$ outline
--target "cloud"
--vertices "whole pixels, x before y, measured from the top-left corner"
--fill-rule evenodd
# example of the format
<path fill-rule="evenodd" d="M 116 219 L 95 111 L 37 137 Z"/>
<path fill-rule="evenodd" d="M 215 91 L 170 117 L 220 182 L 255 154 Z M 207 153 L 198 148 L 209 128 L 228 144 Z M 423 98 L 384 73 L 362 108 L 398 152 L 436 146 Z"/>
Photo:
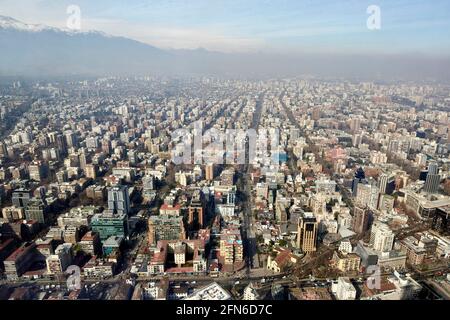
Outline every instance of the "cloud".
<path fill-rule="evenodd" d="M 232 35 L 224 33 L 219 30 L 206 30 L 202 28 L 186 28 L 140 24 L 133 24 L 122 20 L 98 19 L 83 19 L 81 28 L 86 29 L 101 30 L 112 35 L 129 37 L 142 42 L 162 48 L 181 49 L 189 49 L 204 48 L 210 50 L 225 52 L 252 52 L 263 48 L 267 45 L 263 39 Z"/>

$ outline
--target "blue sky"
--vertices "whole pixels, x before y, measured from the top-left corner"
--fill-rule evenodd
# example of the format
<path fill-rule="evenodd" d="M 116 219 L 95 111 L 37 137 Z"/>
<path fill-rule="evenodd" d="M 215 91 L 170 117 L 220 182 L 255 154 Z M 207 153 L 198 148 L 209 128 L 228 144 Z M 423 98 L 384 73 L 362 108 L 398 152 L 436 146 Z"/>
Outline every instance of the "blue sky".
<path fill-rule="evenodd" d="M 79 5 L 82 15 L 82 28 L 99 30 L 107 33 L 129 37 L 164 48 L 200 48 L 228 52 L 256 51 L 273 52 L 405 53 L 422 53 L 436 55 L 450 55 L 450 1 L 445 0 L 232 0 L 71 0 L 0 0 L 0 14 L 10 16 L 25 22 L 46 24 L 58 27 L 65 27 L 67 18 L 66 9 L 69 4 Z M 369 16 L 366 11 L 368 5 L 378 5 L 381 10 L 381 30 L 372 31 L 367 29 L 366 22 Z"/>

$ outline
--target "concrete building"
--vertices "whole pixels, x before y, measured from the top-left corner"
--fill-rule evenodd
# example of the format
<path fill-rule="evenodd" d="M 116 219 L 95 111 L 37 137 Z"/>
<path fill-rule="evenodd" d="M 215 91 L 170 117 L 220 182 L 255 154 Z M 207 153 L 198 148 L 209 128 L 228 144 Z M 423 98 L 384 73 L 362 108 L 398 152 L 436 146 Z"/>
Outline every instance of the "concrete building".
<path fill-rule="evenodd" d="M 190 230 L 198 230 L 203 228 L 205 209 L 203 194 L 200 190 L 196 190 L 192 196 L 190 204 L 188 208 L 188 225 Z"/>
<path fill-rule="evenodd" d="M 41 224 L 46 224 L 47 207 L 43 201 L 39 198 L 33 198 L 29 200 L 25 209 L 25 216 L 27 220 L 31 220 L 36 221 Z"/>
<path fill-rule="evenodd" d="M 341 271 L 346 272 L 359 271 L 361 258 L 356 254 L 354 253 L 342 253 L 338 251 L 335 251 L 333 255 L 332 261 L 333 261 L 332 265 Z"/>
<path fill-rule="evenodd" d="M 99 235 L 102 242 L 107 239 L 111 236 L 120 236 L 127 237 L 129 232 L 128 219 L 125 214 L 114 214 L 110 211 L 106 211 L 95 215 L 94 216 L 91 221 L 91 225 L 92 231 L 97 232 Z"/>
<path fill-rule="evenodd" d="M 255 288 L 253 283 L 248 283 L 250 284 L 246 286 L 243 293 L 243 300 L 259 300 L 260 298 L 258 293 L 256 289 Z"/>
<path fill-rule="evenodd" d="M 55 249 L 55 253 L 51 255 L 46 258 L 47 272 L 50 274 L 58 274 L 62 273 L 71 265 L 72 261 L 72 243 L 65 243 L 60 245 Z"/>
<path fill-rule="evenodd" d="M 332 291 L 335 296 L 337 300 L 355 300 L 356 298 L 356 289 L 352 283 L 351 282 L 349 278 L 343 277 L 339 277 L 338 280 L 332 283 Z"/>
<path fill-rule="evenodd" d="M 373 249 L 382 252 L 388 252 L 392 250 L 394 244 L 394 240 L 395 236 L 393 232 L 387 224 L 377 221 L 372 225 L 371 232 L 370 243 Z"/>
<path fill-rule="evenodd" d="M 213 282 L 213 283 L 207 285 L 194 291 L 194 293 L 190 295 L 186 298 L 183 300 L 231 300 L 231 295 L 224 289 L 219 285 L 217 283 Z"/>
<path fill-rule="evenodd" d="M 214 180 L 214 164 L 212 163 L 205 165 L 205 172 L 206 180 L 210 181 Z"/>
<path fill-rule="evenodd" d="M 427 255 L 427 250 L 423 247 L 419 246 L 419 240 L 411 236 L 399 241 L 399 244 L 404 251 L 406 252 L 407 256 L 407 262 L 412 265 L 419 265 L 423 263 Z"/>
<path fill-rule="evenodd" d="M 2 210 L 2 215 L 3 219 L 8 220 L 6 221 L 12 222 L 23 219 L 25 215 L 24 214 L 24 209 L 19 207 L 11 206 L 9 207 L 4 207 Z"/>
<path fill-rule="evenodd" d="M 369 224 L 369 217 L 370 219 L 369 211 L 367 208 L 363 208 L 355 206 L 354 208 L 353 221 L 353 231 L 359 234 L 363 234 L 364 233 L 368 230 Z"/>
<path fill-rule="evenodd" d="M 128 187 L 126 186 L 116 186 L 108 189 L 108 209 L 113 211 L 115 213 L 128 215 L 130 212 L 130 203 Z"/>
<path fill-rule="evenodd" d="M 93 255 L 98 255 L 100 252 L 100 238 L 98 233 L 92 231 L 88 231 L 82 238 L 78 244 L 83 252 Z"/>
<path fill-rule="evenodd" d="M 179 216 L 177 217 L 163 215 L 165 216 L 151 216 L 148 221 L 148 240 L 149 244 L 155 246 L 159 240 L 185 240 L 185 231 L 183 223 L 183 218 Z"/>
<path fill-rule="evenodd" d="M 26 272 L 35 260 L 38 253 L 35 243 L 27 243 L 17 249 L 9 256 L 4 260 L 4 271 L 8 280 L 17 280 L 22 274 Z"/>
<path fill-rule="evenodd" d="M 241 236 L 239 229 L 224 229 L 220 237 L 220 256 L 224 258 L 224 264 L 231 265 L 237 262 L 243 262 L 243 244 Z"/>
<path fill-rule="evenodd" d="M 26 189 L 19 188 L 19 189 L 14 190 L 12 194 L 12 205 L 18 208 L 25 208 L 30 200 L 31 198 L 31 194 L 30 190 Z"/>
<path fill-rule="evenodd" d="M 85 175 L 88 178 L 94 179 L 94 181 L 97 177 L 98 170 L 98 166 L 94 164 L 87 164 L 84 169 Z"/>
<path fill-rule="evenodd" d="M 303 251 L 307 253 L 316 251 L 317 249 L 318 222 L 315 217 L 312 213 L 303 213 L 303 215 L 299 217 L 298 222 L 297 243 L 297 247 Z"/>

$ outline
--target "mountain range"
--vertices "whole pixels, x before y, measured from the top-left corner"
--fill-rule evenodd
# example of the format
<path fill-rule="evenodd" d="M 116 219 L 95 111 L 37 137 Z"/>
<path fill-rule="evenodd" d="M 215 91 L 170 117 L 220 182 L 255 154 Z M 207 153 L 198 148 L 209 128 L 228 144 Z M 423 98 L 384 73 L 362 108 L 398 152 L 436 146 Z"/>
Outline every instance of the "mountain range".
<path fill-rule="evenodd" d="M 95 76 L 116 75 L 147 75 L 151 74 L 180 75 L 207 75 L 237 77 L 285 77 L 309 75 L 338 78 L 343 77 L 373 80 L 382 79 L 397 79 L 418 80 L 422 79 L 443 80 L 450 80 L 450 59 L 432 57 L 419 54 L 405 54 L 389 55 L 367 54 L 306 53 L 298 54 L 250 53 L 226 53 L 214 52 L 203 49 L 189 50 L 175 50 L 161 49 L 129 38 L 113 36 L 97 31 L 75 31 L 40 25 L 27 24 L 10 17 L 0 16 L 0 75 L 11 76 L 60 76 L 83 75 Z"/>

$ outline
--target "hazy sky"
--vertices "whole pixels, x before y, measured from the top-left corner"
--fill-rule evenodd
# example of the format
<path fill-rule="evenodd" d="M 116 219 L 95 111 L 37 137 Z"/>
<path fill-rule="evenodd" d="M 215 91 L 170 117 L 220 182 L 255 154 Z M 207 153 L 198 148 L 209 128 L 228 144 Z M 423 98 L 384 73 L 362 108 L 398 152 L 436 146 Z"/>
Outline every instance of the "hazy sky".
<path fill-rule="evenodd" d="M 65 27 L 67 18 L 66 10 L 68 5 L 75 4 L 81 8 L 82 20 L 82 29 L 96 29 L 114 35 L 125 36 L 160 47 L 169 48 L 200 48 L 228 52 L 262 51 L 267 52 L 329 52 L 352 53 L 413 53 L 418 52 L 427 54 L 450 55 L 450 1 L 446 0 L 270 0 L 95 0 L 0 0 L 0 15 L 10 16 L 24 22 L 44 24 L 59 27 Z M 367 29 L 366 22 L 370 14 L 366 12 L 368 5 L 378 5 L 381 9 L 381 30 L 372 31 Z"/>

